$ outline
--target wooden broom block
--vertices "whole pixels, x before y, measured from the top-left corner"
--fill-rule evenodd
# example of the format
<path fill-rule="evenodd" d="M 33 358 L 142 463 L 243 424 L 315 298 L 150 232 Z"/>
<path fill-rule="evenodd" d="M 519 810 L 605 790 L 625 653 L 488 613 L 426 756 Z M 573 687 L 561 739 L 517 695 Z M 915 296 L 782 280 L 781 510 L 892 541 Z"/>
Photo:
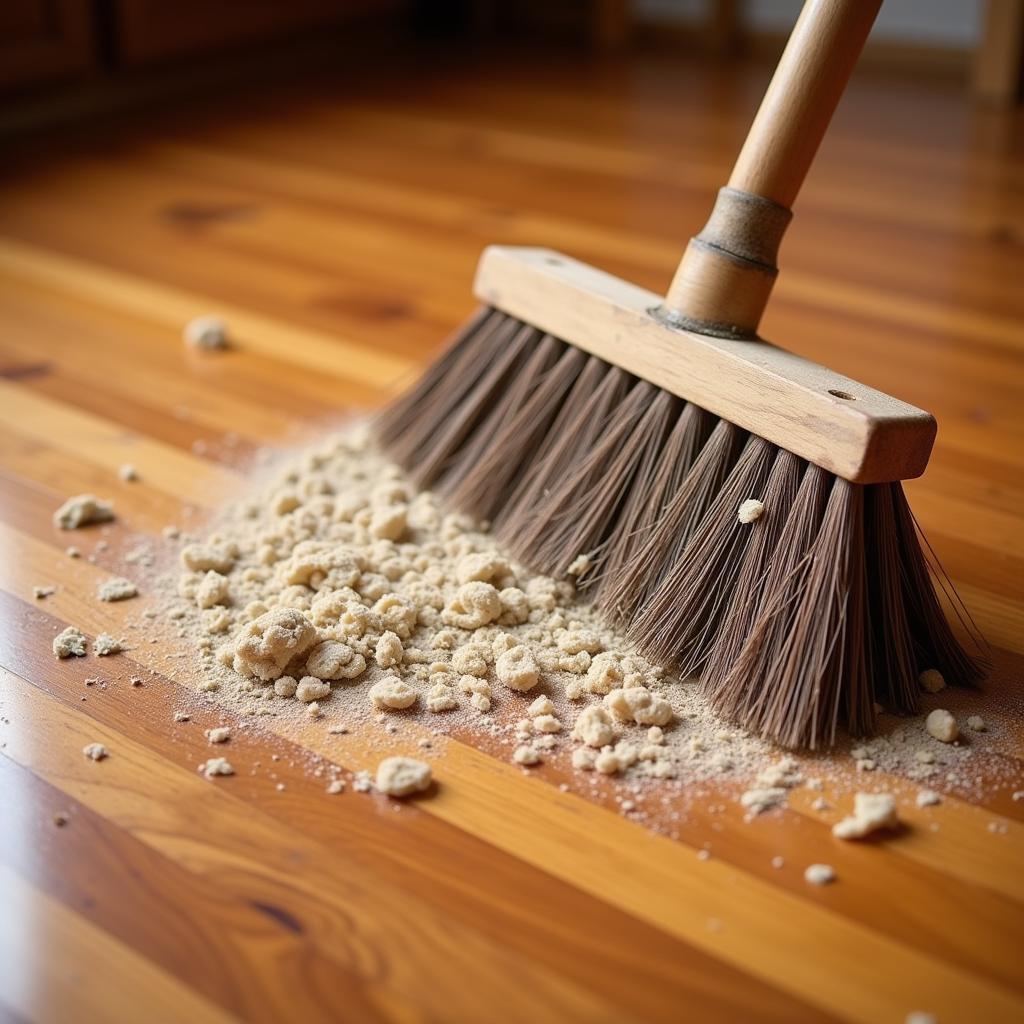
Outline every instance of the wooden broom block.
<path fill-rule="evenodd" d="M 933 415 L 766 342 L 712 337 L 674 327 L 655 313 L 662 309 L 663 297 L 549 249 L 491 246 L 485 250 L 478 266 L 474 292 L 481 301 L 654 384 L 857 484 L 881 483 L 921 476 L 926 467 L 937 430 Z"/>

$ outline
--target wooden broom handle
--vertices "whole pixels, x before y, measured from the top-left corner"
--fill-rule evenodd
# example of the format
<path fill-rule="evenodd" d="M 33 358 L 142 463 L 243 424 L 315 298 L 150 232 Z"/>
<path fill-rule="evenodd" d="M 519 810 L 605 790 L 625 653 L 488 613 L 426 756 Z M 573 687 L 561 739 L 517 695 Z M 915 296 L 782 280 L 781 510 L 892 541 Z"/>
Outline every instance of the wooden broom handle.
<path fill-rule="evenodd" d="M 754 337 L 777 274 L 776 259 L 779 244 L 791 217 L 790 208 L 803 182 L 879 10 L 882 0 L 806 0 L 725 188 L 721 190 L 708 224 L 688 245 L 661 309 L 664 318 L 683 328 L 725 337 Z"/>

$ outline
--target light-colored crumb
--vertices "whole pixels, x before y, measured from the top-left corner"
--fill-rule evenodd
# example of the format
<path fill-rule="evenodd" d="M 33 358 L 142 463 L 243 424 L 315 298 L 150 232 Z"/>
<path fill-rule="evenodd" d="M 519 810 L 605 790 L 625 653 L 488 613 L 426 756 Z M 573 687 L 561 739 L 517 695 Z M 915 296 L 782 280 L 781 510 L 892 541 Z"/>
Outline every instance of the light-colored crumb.
<path fill-rule="evenodd" d="M 746 790 L 740 797 L 740 803 L 753 817 L 784 804 L 787 796 L 787 789 L 780 787 L 768 787 Z"/>
<path fill-rule="evenodd" d="M 555 716 L 551 714 L 543 714 L 533 718 L 533 728 L 538 733 L 559 733 L 562 729 L 562 725 L 559 719 Z"/>
<path fill-rule="evenodd" d="M 227 348 L 229 344 L 228 330 L 225 321 L 215 315 L 203 315 L 192 319 L 184 326 L 182 336 L 185 344 L 192 348 L 199 350 L 221 350 Z"/>
<path fill-rule="evenodd" d="M 669 723 L 673 717 L 672 707 L 666 699 L 642 686 L 614 689 L 605 696 L 604 703 L 615 719 L 621 722 L 635 722 L 640 725 L 649 726 L 663 726 Z"/>
<path fill-rule="evenodd" d="M 139 478 L 138 472 L 135 466 L 129 463 L 124 463 L 119 467 L 118 474 L 120 479 L 125 482 L 136 482 Z"/>
<path fill-rule="evenodd" d="M 771 863 L 772 868 L 777 870 L 783 868 L 785 864 L 785 859 L 781 856 L 777 855 L 772 858 Z"/>
<path fill-rule="evenodd" d="M 404 653 L 401 639 L 388 629 L 377 639 L 374 658 L 377 665 L 383 669 L 388 669 L 401 664 Z"/>
<path fill-rule="evenodd" d="M 234 767 L 223 757 L 215 757 L 207 760 L 200 765 L 199 769 L 208 779 L 217 776 L 229 776 L 234 774 Z"/>
<path fill-rule="evenodd" d="M 601 705 L 591 705 L 584 709 L 577 717 L 572 733 L 573 737 L 580 740 L 588 746 L 593 748 L 600 749 L 612 743 L 615 736 L 615 728 L 607 711 Z"/>
<path fill-rule="evenodd" d="M 836 880 L 836 874 L 834 869 L 830 865 L 818 863 L 809 865 L 805 870 L 804 877 L 806 882 L 816 886 L 823 886 Z"/>
<path fill-rule="evenodd" d="M 112 521 L 114 517 L 113 503 L 96 497 L 90 494 L 81 494 L 70 498 L 54 513 L 53 520 L 56 527 L 66 530 L 76 529 L 92 524 Z"/>
<path fill-rule="evenodd" d="M 895 797 L 887 793 L 869 793 L 857 792 L 854 797 L 854 813 L 834 825 L 832 831 L 835 836 L 842 839 L 856 839 L 865 837 L 879 830 L 898 828 L 900 823 L 897 813 Z"/>
<path fill-rule="evenodd" d="M 927 716 L 925 726 L 929 735 L 944 743 L 953 743 L 959 736 L 959 728 L 953 715 L 947 709 L 933 709 Z"/>
<path fill-rule="evenodd" d="M 972 731 L 979 732 L 987 731 L 987 725 L 985 721 L 981 716 L 974 715 L 967 718 L 967 725 Z"/>
<path fill-rule="evenodd" d="M 938 670 L 932 669 L 928 669 L 919 674 L 918 680 L 921 687 L 925 692 L 932 693 L 937 693 L 944 689 L 946 685 L 944 678 Z"/>
<path fill-rule="evenodd" d="M 206 730 L 206 734 L 208 741 L 212 744 L 218 744 L 226 742 L 230 738 L 231 734 L 230 726 L 221 726 Z"/>
<path fill-rule="evenodd" d="M 77 559 L 81 557 L 81 552 L 76 546 L 69 546 L 65 548 L 65 553 L 68 558 Z"/>
<path fill-rule="evenodd" d="M 941 795 L 932 790 L 925 789 L 918 792 L 915 799 L 916 805 L 921 808 L 937 805 L 941 802 Z"/>
<path fill-rule="evenodd" d="M 371 687 L 369 695 L 374 705 L 383 710 L 399 710 L 411 707 L 418 699 L 418 692 L 397 676 L 389 675 L 380 680 Z"/>
<path fill-rule="evenodd" d="M 96 762 L 102 760 L 108 756 L 108 750 L 102 743 L 94 742 L 86 745 L 82 751 L 85 757 Z"/>
<path fill-rule="evenodd" d="M 190 721 L 190 715 L 184 711 L 176 710 L 173 715 L 173 719 L 175 722 L 182 723 Z"/>
<path fill-rule="evenodd" d="M 905 1019 L 905 1024 L 939 1024 L 938 1019 L 934 1014 L 924 1011 L 915 1010 L 908 1013 Z"/>
<path fill-rule="evenodd" d="M 309 703 L 329 697 L 331 690 L 330 684 L 315 677 L 308 676 L 303 678 L 297 683 L 294 693 L 295 698 L 302 703 Z"/>
<path fill-rule="evenodd" d="M 336 795 L 344 792 L 346 785 L 344 780 L 340 779 L 334 779 L 327 784 L 326 792 L 331 795 Z"/>
<path fill-rule="evenodd" d="M 96 656 L 110 656 L 120 653 L 125 649 L 123 640 L 118 639 L 107 633 L 101 633 L 93 640 L 93 651 Z"/>
<path fill-rule="evenodd" d="M 502 653 L 495 661 L 495 673 L 499 681 L 511 689 L 522 692 L 528 691 L 537 685 L 539 678 L 539 668 L 535 657 L 527 646 L 516 646 Z"/>
<path fill-rule="evenodd" d="M 757 521 L 762 515 L 764 511 L 764 506 L 763 502 L 757 499 L 750 498 L 743 501 L 740 505 L 737 513 L 738 521 L 742 524 L 750 524 Z"/>
<path fill-rule="evenodd" d="M 129 599 L 138 595 L 137 585 L 124 577 L 113 577 L 100 584 L 97 594 L 100 600 L 106 602 L 114 602 Z"/>
<path fill-rule="evenodd" d="M 87 652 L 87 638 L 80 630 L 73 626 L 68 626 L 53 639 L 52 646 L 53 652 L 57 658 L 62 659 L 73 657 L 85 657 Z"/>
<path fill-rule="evenodd" d="M 534 700 L 527 710 L 529 716 L 535 718 L 554 714 L 555 710 L 555 706 L 548 696 L 542 695 Z"/>
<path fill-rule="evenodd" d="M 592 562 L 588 554 L 579 554 L 569 565 L 566 571 L 568 575 L 576 577 L 582 576 L 589 568 Z"/>
<path fill-rule="evenodd" d="M 542 760 L 539 753 L 532 745 L 520 745 L 513 753 L 512 758 L 515 763 L 526 766 L 532 766 L 537 764 Z"/>
<path fill-rule="evenodd" d="M 275 608 L 256 618 L 244 626 L 234 645 L 233 668 L 240 675 L 269 682 L 284 674 L 285 665 L 310 649 L 317 639 L 317 631 L 310 621 L 296 608 Z"/>
<path fill-rule="evenodd" d="M 388 757 L 379 763 L 376 774 L 376 788 L 390 797 L 401 798 L 428 789 L 432 780 L 432 769 L 426 762 L 408 757 Z"/>

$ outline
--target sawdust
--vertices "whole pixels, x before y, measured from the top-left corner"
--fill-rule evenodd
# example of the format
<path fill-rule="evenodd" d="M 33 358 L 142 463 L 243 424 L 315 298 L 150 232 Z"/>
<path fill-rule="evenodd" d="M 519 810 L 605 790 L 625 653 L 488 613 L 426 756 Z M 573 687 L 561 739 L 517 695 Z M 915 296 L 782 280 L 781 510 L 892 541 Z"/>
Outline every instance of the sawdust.
<path fill-rule="evenodd" d="M 576 596 L 573 582 L 538 575 L 507 559 L 482 525 L 446 510 L 434 495 L 418 491 L 355 430 L 268 467 L 246 496 L 219 516 L 204 537 L 175 528 L 165 531 L 165 543 L 179 550 L 180 571 L 153 581 L 160 620 L 173 628 L 182 644 L 172 668 L 177 678 L 190 678 L 202 701 L 228 708 L 245 720 L 276 719 L 278 731 L 309 729 L 311 712 L 325 734 L 359 732 L 361 744 L 390 753 L 408 726 L 417 738 L 450 735 L 519 766 L 553 773 L 564 787 L 630 804 L 630 816 L 672 834 L 691 804 L 724 792 L 743 805 L 749 819 L 785 805 L 790 792 L 802 786 L 830 791 L 814 804 L 817 815 L 842 806 L 851 782 L 843 751 L 780 760 L 776 748 L 717 719 L 708 711 L 694 682 L 675 680 L 641 657 Z M 883 735 L 852 746 L 874 770 L 947 791 L 971 792 L 979 775 L 972 767 L 999 729 L 972 733 L 971 743 L 942 743 L 929 734 L 923 717 L 903 720 L 883 716 Z M 365 793 L 374 781 L 366 774 L 352 777 L 350 789 Z"/>

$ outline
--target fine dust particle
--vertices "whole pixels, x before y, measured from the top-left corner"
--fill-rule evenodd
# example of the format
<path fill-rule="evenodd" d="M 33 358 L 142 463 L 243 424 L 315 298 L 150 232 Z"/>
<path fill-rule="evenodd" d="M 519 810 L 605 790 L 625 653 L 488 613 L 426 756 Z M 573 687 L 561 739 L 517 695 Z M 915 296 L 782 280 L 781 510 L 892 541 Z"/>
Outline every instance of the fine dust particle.
<path fill-rule="evenodd" d="M 344 780 L 338 779 L 330 781 L 326 788 L 326 792 L 331 795 L 336 795 L 344 792 L 346 785 Z"/>
<path fill-rule="evenodd" d="M 696 856 L 698 860 L 705 861 L 709 860 L 711 855 L 709 850 L 705 849 L 701 849 L 697 851 Z"/>
<path fill-rule="evenodd" d="M 69 814 L 65 812 L 55 812 L 52 817 L 52 822 L 55 827 L 61 828 L 67 825 L 70 820 Z"/>
<path fill-rule="evenodd" d="M 924 691 L 930 693 L 937 693 L 943 690 L 946 685 L 944 678 L 938 670 L 933 669 L 929 669 L 922 672 L 919 676 L 919 684 Z"/>
<path fill-rule="evenodd" d="M 928 714 L 926 721 L 926 729 L 929 735 L 944 743 L 952 743 L 959 737 L 959 730 L 954 716 L 947 710 L 939 708 L 932 711 Z"/>
<path fill-rule="evenodd" d="M 41 600 L 53 595 L 56 591 L 56 587 L 51 585 L 37 585 L 33 587 L 33 597 L 37 600 Z"/>
<path fill-rule="evenodd" d="M 66 557 L 73 559 L 77 559 L 81 557 L 81 551 L 76 547 L 72 546 L 68 546 L 65 550 Z"/>
<path fill-rule="evenodd" d="M 113 503 L 100 499 L 90 494 L 82 494 L 70 498 L 53 514 L 54 526 L 65 530 L 76 529 L 92 524 L 112 521 L 114 517 Z"/>
<path fill-rule="evenodd" d="M 781 856 L 776 856 L 772 858 L 771 863 L 772 868 L 777 870 L 783 868 L 785 864 L 785 859 Z"/>
<path fill-rule="evenodd" d="M 203 773 L 206 778 L 211 779 L 217 776 L 229 776 L 234 774 L 234 767 L 223 757 L 211 758 L 199 765 L 199 771 Z"/>
<path fill-rule="evenodd" d="M 94 761 L 98 761 L 102 760 L 108 756 L 107 748 L 103 744 L 96 742 L 85 745 L 82 752 L 84 756 L 89 759 Z"/>
<path fill-rule="evenodd" d="M 174 712 L 173 717 L 173 721 L 180 723 L 188 722 L 190 719 L 190 715 L 185 712 L 179 710 Z"/>
<path fill-rule="evenodd" d="M 114 602 L 129 599 L 138 595 L 138 589 L 133 582 L 123 577 L 114 577 L 103 582 L 98 589 L 98 596 L 101 601 L 108 602 Z"/>
<path fill-rule="evenodd" d="M 760 500 L 751 498 L 743 501 L 738 508 L 737 516 L 740 524 L 750 524 L 758 520 L 762 515 L 764 511 L 764 504 Z"/>
<path fill-rule="evenodd" d="M 824 886 L 836 880 L 836 874 L 833 868 L 826 864 L 816 863 L 810 865 L 805 869 L 804 876 L 806 882 L 812 885 L 819 886 Z"/>
<path fill-rule="evenodd" d="M 205 734 L 211 744 L 218 744 L 226 742 L 230 738 L 231 734 L 230 728 L 225 726 L 210 728 Z"/>
<path fill-rule="evenodd" d="M 867 793 L 859 792 L 854 795 L 854 813 L 834 825 L 832 831 L 835 836 L 842 839 L 856 839 L 865 837 L 877 831 L 885 829 L 896 829 L 900 824 L 896 809 L 895 797 L 887 793 Z"/>
<path fill-rule="evenodd" d="M 100 633 L 96 637 L 93 643 L 93 651 L 96 656 L 109 656 L 121 653 L 124 649 L 124 642 L 107 633 Z"/>
<path fill-rule="evenodd" d="M 125 482 L 135 482 L 139 480 L 139 475 L 135 466 L 126 462 L 120 466 L 118 471 L 118 475 L 121 480 Z"/>
<path fill-rule="evenodd" d="M 915 799 L 915 803 L 919 808 L 923 808 L 936 805 L 941 803 L 941 796 L 933 790 L 924 789 L 918 792 Z"/>
<path fill-rule="evenodd" d="M 428 789 L 432 780 L 432 771 L 430 765 L 423 761 L 406 757 L 388 757 L 379 763 L 376 774 L 376 787 L 380 792 L 395 798 L 402 798 Z"/>
<path fill-rule="evenodd" d="M 87 641 L 85 636 L 80 630 L 73 626 L 68 626 L 53 639 L 52 646 L 53 652 L 58 659 L 64 659 L 72 657 L 85 657 L 87 652 Z"/>
<path fill-rule="evenodd" d="M 182 338 L 185 344 L 192 348 L 199 350 L 222 350 L 227 348 L 229 344 L 229 337 L 226 323 L 219 317 L 212 315 L 204 315 L 192 319 L 184 326 Z"/>

